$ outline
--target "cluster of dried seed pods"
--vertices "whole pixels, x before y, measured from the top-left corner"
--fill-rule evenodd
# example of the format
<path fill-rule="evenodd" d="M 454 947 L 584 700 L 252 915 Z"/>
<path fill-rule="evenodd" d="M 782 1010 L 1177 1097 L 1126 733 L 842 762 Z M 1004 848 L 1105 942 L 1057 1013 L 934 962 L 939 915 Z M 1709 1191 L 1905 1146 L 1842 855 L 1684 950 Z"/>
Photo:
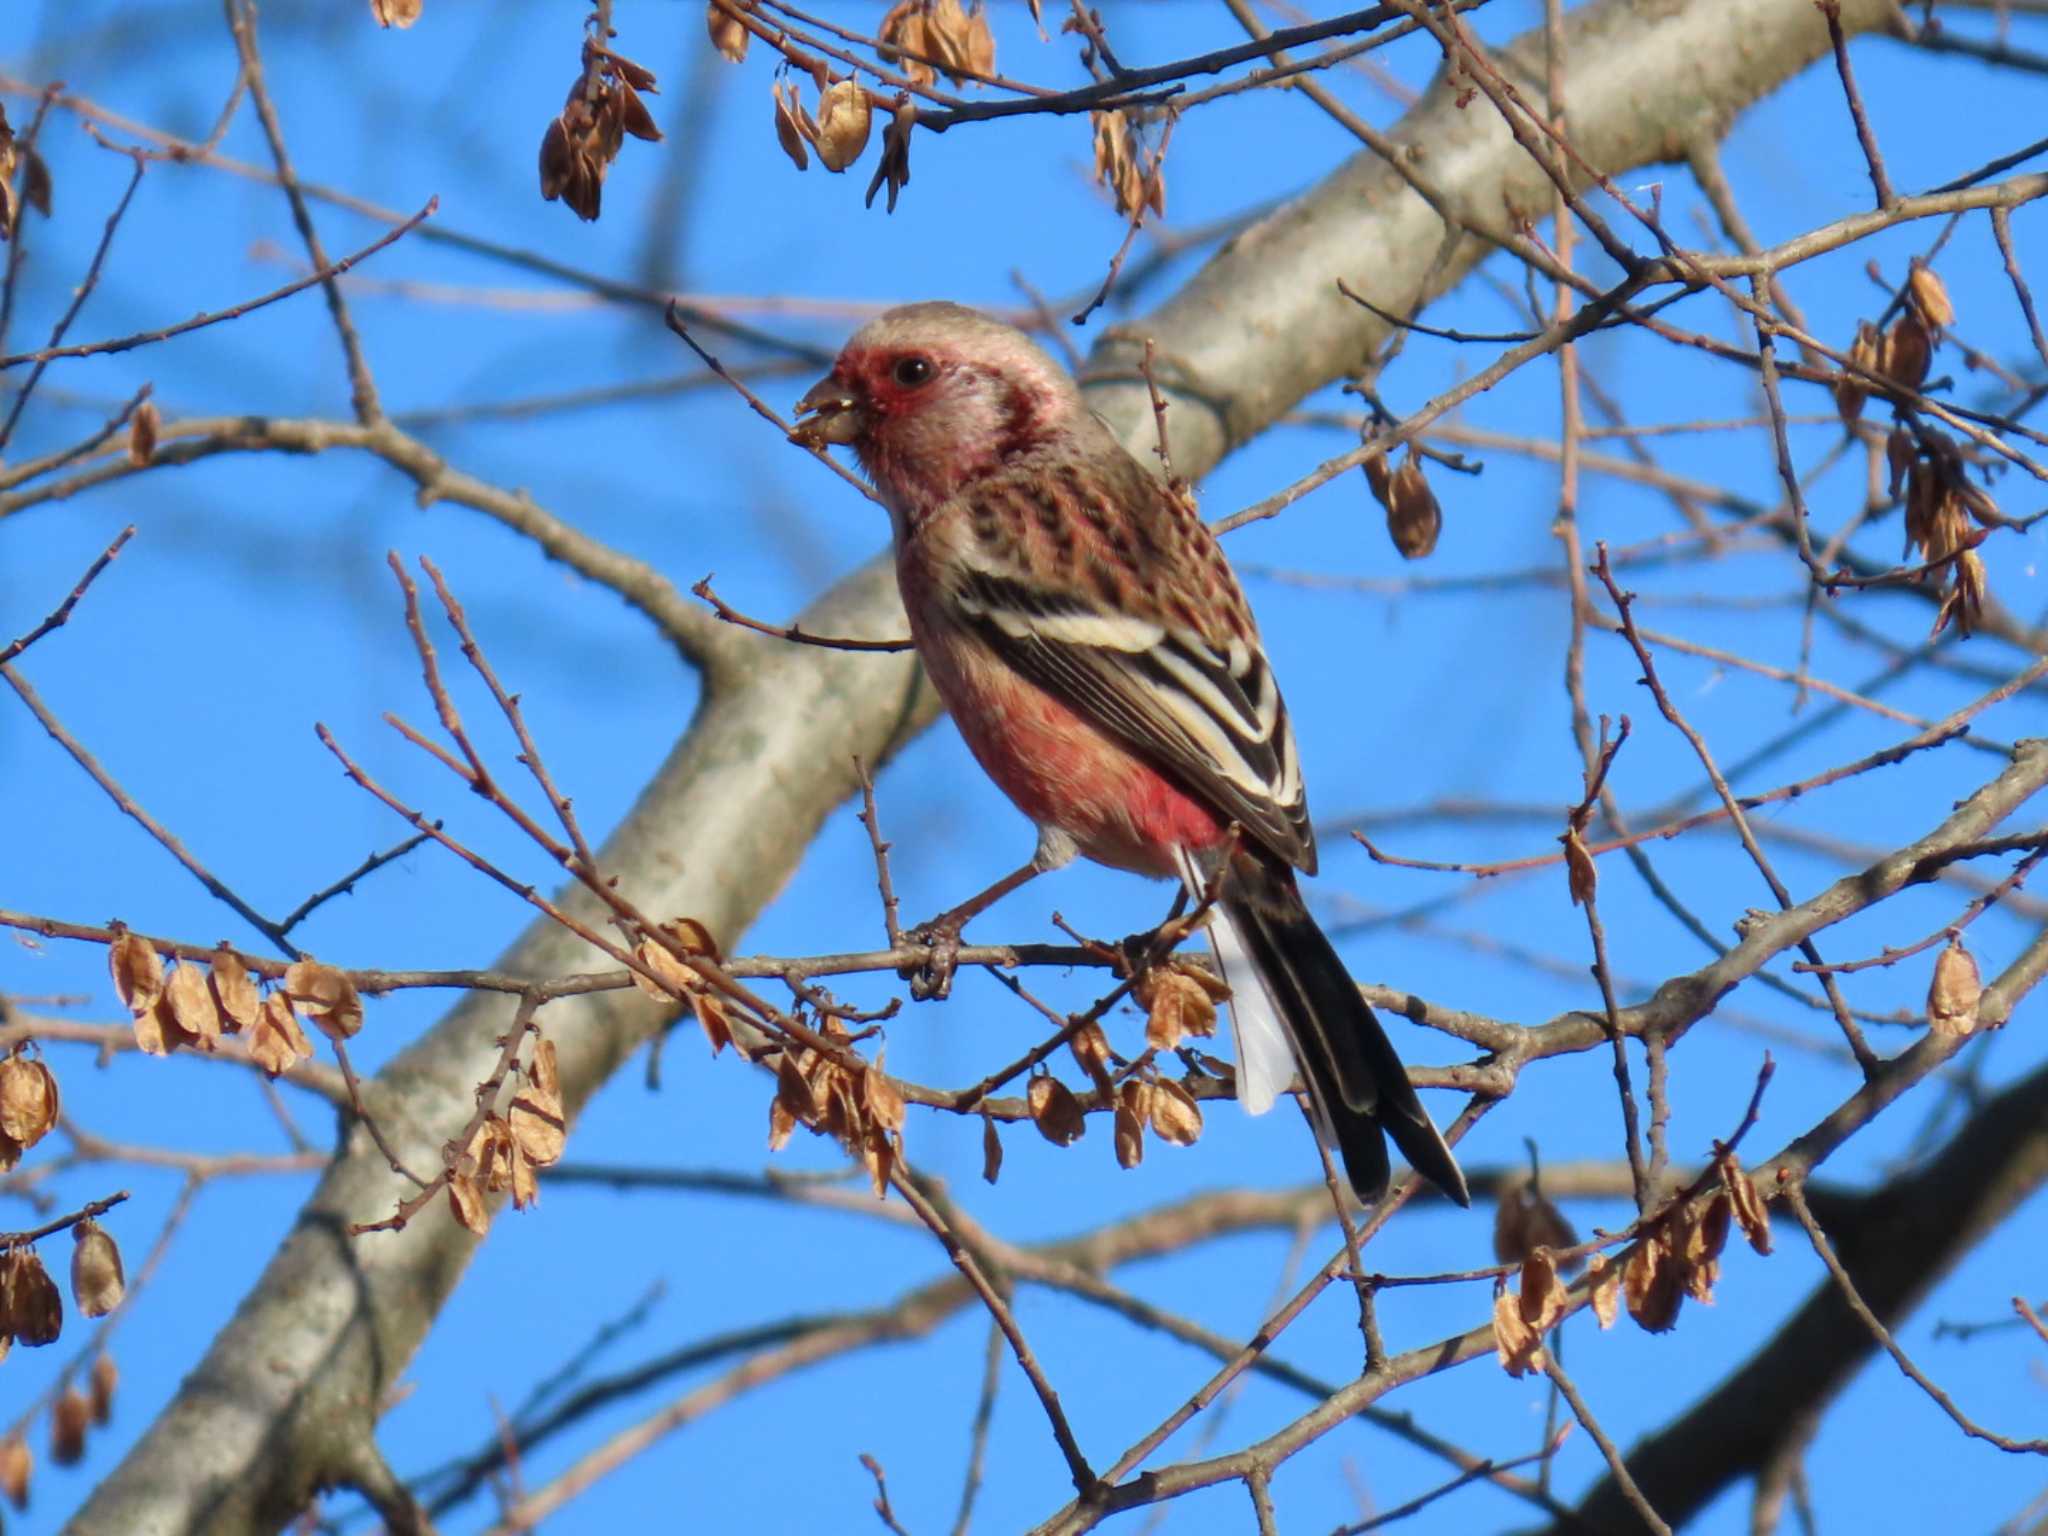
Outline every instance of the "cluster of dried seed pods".
<path fill-rule="evenodd" d="M 771 85 L 778 142 L 799 171 L 808 169 L 809 151 L 814 148 L 821 164 L 834 173 L 842 172 L 861 156 L 870 135 L 872 108 L 871 94 L 851 78 L 829 81 L 822 86 L 815 117 L 803 104 L 800 88 L 794 80 L 777 80 Z"/>
<path fill-rule="evenodd" d="M 1156 156 L 1149 169 L 1144 165 L 1135 134 L 1127 113 L 1121 109 L 1091 112 L 1092 136 L 1095 178 L 1111 195 L 1117 214 L 1128 217 L 1145 208 L 1163 218 L 1165 199 L 1163 165 Z"/>
<path fill-rule="evenodd" d="M 556 1044 L 543 1037 L 538 1040 L 505 1112 L 486 1115 L 450 1163 L 447 1184 L 450 1210 L 460 1224 L 480 1236 L 488 1230 L 491 1213 L 487 1196 L 510 1191 L 515 1209 L 526 1209 L 537 1202 L 537 1169 L 553 1165 L 561 1156 L 566 1142 L 566 1116 L 560 1085 Z"/>
<path fill-rule="evenodd" d="M 40 1141 L 55 1125 L 59 1115 L 60 1097 L 56 1078 L 31 1041 L 21 1041 L 0 1062 L 0 1174 L 14 1169 L 25 1151 Z"/>
<path fill-rule="evenodd" d="M 1990 494 L 1969 479 L 1963 453 L 1952 437 L 1923 424 L 1910 432 L 1905 426 L 1895 427 L 1886 440 L 1890 495 L 1904 498 L 1905 547 L 1931 569 L 1921 577 L 1945 592 L 1931 632 L 1938 635 L 1952 620 L 1963 636 L 1972 633 L 1988 589 L 1988 573 L 1977 548 L 1989 531 L 2005 521 Z"/>
<path fill-rule="evenodd" d="M 995 43 L 982 0 L 976 0 L 971 10 L 959 0 L 900 0 L 884 15 L 876 35 L 882 60 L 899 68 L 905 78 L 918 85 L 932 84 L 937 67 L 957 89 L 972 77 L 992 77 L 995 72 Z"/>
<path fill-rule="evenodd" d="M 769 1148 L 780 1151 L 798 1125 L 833 1138 L 867 1167 L 877 1199 L 883 1198 L 902 1147 L 907 1105 L 900 1089 L 887 1073 L 883 1051 L 872 1062 L 854 1066 L 811 1047 L 783 1046 L 777 1068 L 777 1088 L 770 1105 Z M 838 1019 L 822 1018 L 818 1031 L 835 1046 L 850 1050 L 851 1035 Z"/>
<path fill-rule="evenodd" d="M 364 1014 L 360 998 L 348 973 L 308 957 L 289 965 L 277 987 L 265 996 L 252 978 L 246 961 L 225 941 L 214 950 L 204 971 L 193 961 L 174 959 L 168 968 L 156 948 L 136 934 L 123 932 L 109 948 L 109 965 L 116 991 L 133 1016 L 136 1043 L 146 1054 L 165 1055 L 180 1047 L 212 1053 L 224 1035 L 242 1035 L 251 1058 L 273 1078 L 313 1051 L 299 1020 L 299 1008 L 331 1041 L 345 1041 L 361 1028 Z"/>
<path fill-rule="evenodd" d="M 663 138 L 639 94 L 657 90 L 653 73 L 592 40 L 585 39 L 580 72 L 569 90 L 563 109 L 546 129 L 539 157 L 540 188 L 544 200 L 561 200 L 587 222 L 599 218 L 603 182 L 627 135 L 654 143 Z"/>

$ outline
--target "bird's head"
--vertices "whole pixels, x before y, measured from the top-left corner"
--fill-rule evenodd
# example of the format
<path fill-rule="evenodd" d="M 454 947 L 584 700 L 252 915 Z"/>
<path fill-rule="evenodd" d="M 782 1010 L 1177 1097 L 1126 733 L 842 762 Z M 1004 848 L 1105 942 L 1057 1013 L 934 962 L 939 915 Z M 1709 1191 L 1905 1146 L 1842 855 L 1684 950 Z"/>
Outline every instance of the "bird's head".
<path fill-rule="evenodd" d="M 814 447 L 830 444 L 851 446 L 884 499 L 895 509 L 913 515 L 952 496 L 972 480 L 1046 443 L 1088 415 L 1073 380 L 1017 329 L 961 305 L 936 300 L 892 309 L 867 324 L 846 343 L 831 372 L 800 399 L 792 440 Z"/>

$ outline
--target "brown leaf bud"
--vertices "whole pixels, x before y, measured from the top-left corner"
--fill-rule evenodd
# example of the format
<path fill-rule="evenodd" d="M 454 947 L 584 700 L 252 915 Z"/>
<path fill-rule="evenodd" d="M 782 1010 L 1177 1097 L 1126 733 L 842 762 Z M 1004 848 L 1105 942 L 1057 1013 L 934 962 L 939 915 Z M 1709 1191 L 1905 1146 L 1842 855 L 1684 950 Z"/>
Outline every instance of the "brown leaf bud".
<path fill-rule="evenodd" d="M 871 124 L 871 108 L 866 90 L 854 79 L 835 81 L 821 95 L 816 122 L 816 147 L 820 161 L 828 171 L 840 173 L 857 160 L 868 142 Z"/>
<path fill-rule="evenodd" d="M 719 0 L 710 0 L 707 10 L 707 29 L 711 42 L 718 52 L 731 62 L 744 62 L 751 35 L 745 26 L 731 10 Z"/>
<path fill-rule="evenodd" d="M 1926 1008 L 1929 1026 L 1936 1033 L 1953 1036 L 1966 1036 L 1977 1028 L 1978 1003 L 1983 990 L 1978 964 L 1958 934 L 1938 955 L 1934 968 Z M 0 1119 L 0 1128 L 4 1128 L 4 1119 Z"/>
<path fill-rule="evenodd" d="M 41 1059 L 27 1055 L 27 1042 L 21 1043 L 0 1064 L 0 1134 L 23 1150 L 34 1145 L 56 1124 L 60 1110 L 60 1098 L 56 1077 Z"/>
<path fill-rule="evenodd" d="M 1429 486 L 1421 465 L 1419 452 L 1411 445 L 1410 452 L 1391 476 L 1387 499 L 1387 525 L 1392 542 L 1404 558 L 1411 560 L 1428 556 L 1436 547 L 1442 524 L 1441 510 Z"/>
<path fill-rule="evenodd" d="M 1896 320 L 1885 338 L 1882 373 L 1904 389 L 1916 391 L 1925 380 L 1931 366 L 1932 340 L 1927 327 L 1915 310 L 1909 308 Z"/>
<path fill-rule="evenodd" d="M 1540 1333 L 1531 1327 L 1525 1318 L 1517 1297 L 1503 1283 L 1497 1283 L 1493 1311 L 1493 1327 L 1498 1361 L 1510 1377 L 1518 1378 L 1543 1369 L 1545 1362 Z"/>
<path fill-rule="evenodd" d="M 119 1306 L 125 1293 L 125 1280 L 121 1256 L 114 1238 L 89 1217 L 73 1227 L 74 1246 L 71 1267 L 71 1285 L 74 1302 L 83 1316 L 90 1318 L 104 1316 Z"/>
<path fill-rule="evenodd" d="M 1955 309 L 1944 284 L 1931 268 L 1917 262 L 1913 265 L 1908 284 L 1911 300 L 1930 329 L 1938 330 L 1952 325 L 1955 318 Z"/>
<path fill-rule="evenodd" d="M 10 1248 L 0 1260 L 0 1332 L 10 1333 L 24 1345 L 40 1348 L 56 1340 L 62 1329 L 62 1305 L 58 1289 L 32 1245 L 22 1244 Z"/>
<path fill-rule="evenodd" d="M 22 1435 L 17 1433 L 0 1442 L 0 1490 L 17 1510 L 26 1510 L 33 1468 L 33 1455 Z"/>
<path fill-rule="evenodd" d="M 1570 899 L 1573 905 L 1584 905 L 1590 902 L 1596 893 L 1598 877 L 1596 864 L 1578 829 L 1572 826 L 1559 840 L 1563 843 Z"/>
<path fill-rule="evenodd" d="M 1033 1078 L 1027 1091 L 1027 1101 L 1034 1123 L 1045 1138 L 1057 1146 L 1066 1146 L 1081 1138 L 1086 1132 L 1086 1119 L 1078 1101 L 1070 1090 L 1056 1078 L 1045 1075 Z"/>
<path fill-rule="evenodd" d="M 143 400 L 129 419 L 128 454 L 130 462 L 137 467 L 146 467 L 153 459 L 158 440 L 160 421 L 160 414 L 153 401 Z"/>
<path fill-rule="evenodd" d="M 1163 1078 L 1154 1083 L 1150 1101 L 1150 1117 L 1152 1128 L 1161 1139 L 1178 1146 L 1191 1146 L 1200 1138 L 1204 1127 L 1202 1114 L 1196 1101 L 1181 1083 Z"/>
<path fill-rule="evenodd" d="M 153 1007 L 162 990 L 165 975 L 162 960 L 153 946 L 135 934 L 123 932 L 109 948 L 109 964 L 114 986 L 123 1003 L 138 1016 Z"/>
<path fill-rule="evenodd" d="M 360 1031 L 363 1019 L 362 1005 L 352 980 L 342 970 L 307 957 L 292 964 L 285 973 L 281 987 L 289 997 L 303 1006 L 306 1015 L 330 1040 L 343 1041 Z"/>
<path fill-rule="evenodd" d="M 984 1158 L 982 1175 L 989 1184 L 994 1185 L 998 1180 L 1002 1164 L 1003 1154 L 1001 1141 L 993 1117 L 984 1115 L 983 1138 L 983 1150 Z"/>
<path fill-rule="evenodd" d="M 93 1421 L 101 1426 L 110 1422 L 118 1381 L 118 1371 L 110 1355 L 103 1351 L 95 1357 L 89 1376 Z"/>
<path fill-rule="evenodd" d="M 50 1456 L 53 1464 L 61 1466 L 74 1465 L 83 1459 L 87 1429 L 91 1421 L 91 1404 L 87 1397 L 74 1386 L 67 1386 L 52 1406 Z"/>

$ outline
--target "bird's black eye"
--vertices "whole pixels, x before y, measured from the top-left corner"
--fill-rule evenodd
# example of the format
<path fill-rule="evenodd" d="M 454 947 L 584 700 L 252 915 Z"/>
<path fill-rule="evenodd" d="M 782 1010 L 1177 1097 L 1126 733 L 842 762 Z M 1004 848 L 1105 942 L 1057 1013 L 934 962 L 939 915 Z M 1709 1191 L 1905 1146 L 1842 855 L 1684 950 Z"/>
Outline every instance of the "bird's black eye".
<path fill-rule="evenodd" d="M 915 388 L 929 381 L 935 372 L 932 362 L 923 357 L 914 355 L 901 358 L 893 365 L 892 376 L 897 385 L 907 388 Z"/>

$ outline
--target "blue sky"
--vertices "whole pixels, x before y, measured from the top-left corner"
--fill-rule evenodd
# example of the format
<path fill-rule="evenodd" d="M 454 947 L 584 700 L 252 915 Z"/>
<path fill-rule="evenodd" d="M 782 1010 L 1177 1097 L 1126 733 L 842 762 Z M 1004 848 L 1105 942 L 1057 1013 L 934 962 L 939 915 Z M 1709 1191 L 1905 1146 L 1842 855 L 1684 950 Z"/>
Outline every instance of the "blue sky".
<path fill-rule="evenodd" d="M 25 674 L 140 801 L 262 909 L 281 912 L 404 829 L 341 778 L 311 729 L 322 720 L 383 780 L 534 880 L 545 868 L 379 718 L 426 715 L 384 551 L 441 564 L 592 832 L 614 825 L 690 715 L 696 682 L 638 616 L 465 510 L 419 507 L 393 471 L 330 455 L 219 459 L 0 519 L 0 637 L 34 623 L 122 525 L 140 531 L 67 628 L 24 658 Z M 860 210 L 863 175 L 795 174 L 772 141 L 766 57 L 707 63 L 698 5 L 618 0 L 619 49 L 658 72 L 664 145 L 628 144 L 593 227 L 536 197 L 532 154 L 576 67 L 580 6 L 432 1 L 411 33 L 378 32 L 363 10 L 276 2 L 264 14 L 267 67 L 302 175 L 408 214 L 438 195 L 438 226 L 634 283 L 759 302 L 745 317 L 829 352 L 872 306 L 938 294 L 998 308 L 1092 289 L 1123 231 L 1089 181 L 1085 120 L 1028 120 L 920 139 L 897 213 Z M 1311 894 L 1360 976 L 1528 1023 L 1589 1003 L 1583 923 L 1555 870 L 1487 883 L 1373 866 L 1340 830 L 1346 819 L 1459 798 L 1547 809 L 1548 819 L 1394 821 L 1374 840 L 1414 858 L 1496 858 L 1547 851 L 1579 783 L 1561 687 L 1566 607 L 1554 585 L 1454 583 L 1558 564 L 1553 468 L 1500 451 L 1477 478 L 1436 476 L 1446 532 L 1429 562 L 1403 567 L 1354 475 L 1230 540 L 1296 717 L 1325 863 Z M 415 1365 L 381 1441 L 402 1473 L 466 1450 L 603 1325 L 661 1286 L 660 1299 L 600 1370 L 753 1321 L 884 1302 L 947 1267 L 924 1235 L 870 1220 L 704 1196 L 616 1195 L 572 1187 L 499 1224 Z M 454 465 L 531 495 L 590 534 L 762 616 L 783 616 L 880 547 L 881 517 L 718 390 L 418 431 Z M 595 1531 L 684 1510 L 704 1529 L 862 1529 L 873 1452 L 904 1524 L 921 1536 L 951 1522 L 985 1323 L 965 1314 L 925 1340 L 851 1358 L 752 1392 L 604 1481 L 549 1529 Z M 694 370 L 655 313 L 413 238 L 364 267 L 354 310 L 389 409 L 415 413 L 670 378 Z M 11 704 L 0 710 L 0 906 L 254 944 Z M 914 1120 L 909 1152 L 1008 1239 L 1048 1238 L 1223 1184 L 1284 1185 L 1313 1167 L 1299 1124 L 1214 1108 L 1201 1143 L 1117 1172 L 1105 1125 L 1065 1152 L 1013 1131 L 1001 1184 L 982 1186 L 978 1126 Z M 8 451 L 18 461 L 77 440 L 145 380 L 166 414 L 347 415 L 348 386 L 322 305 L 310 294 L 167 346 L 53 367 Z M 41 1469 L 22 1531 L 52 1530 L 172 1391 L 288 1224 L 306 1185 L 275 1176 L 213 1184 L 117 1336 L 121 1408 L 77 1470 Z M 156 165 L 146 177 L 73 339 L 115 335 L 249 298 L 301 270 L 283 199 L 213 167 Z M 1823 1426 L 1808 1465 L 1822 1521 L 1873 1529 L 1988 1528 L 2040 1492 L 2039 1466 L 1964 1441 L 1883 1363 L 1868 1368 Z M 0 36 L 0 66 L 176 133 L 204 135 L 234 70 L 212 5 L 28 5 Z M 1731 1253 L 1719 1300 L 1664 1337 L 1570 1326 L 1569 1366 L 1622 1443 L 1669 1418 L 1765 1337 L 1821 1274 L 1801 1243 L 1766 1261 Z M 1825 1017 L 1748 986 L 1687 1039 L 1674 1064 L 1672 1149 L 1689 1161 L 1736 1122 L 1767 1044 L 1781 1061 L 1754 1145 L 1778 1148 L 1851 1090 Z M 906 914 L 939 910 L 1023 857 L 1032 836 L 941 725 L 893 763 L 878 788 Z M 2023 141 L 2039 94 L 2025 79 L 1871 40 L 1855 59 L 1897 186 L 1918 191 Z M 766 1086 L 678 1036 L 658 1095 L 630 1067 L 596 1099 L 569 1144 L 575 1161 L 760 1169 Z M 305 943 L 343 965 L 486 965 L 527 921 L 518 902 L 426 851 L 319 913 Z M 1186 230 L 1313 184 L 1355 145 L 1303 99 L 1267 91 L 1190 115 L 1169 161 L 1170 228 Z M 1866 207 L 1870 192 L 1831 69 L 1815 70 L 1737 122 L 1726 169 L 1765 242 Z M 282 1151 L 277 1125 L 252 1082 L 190 1060 L 112 1063 L 53 1046 L 68 1113 L 98 1134 L 198 1151 Z M 1106 1460 L 1207 1377 L 1202 1358 L 1064 1298 L 1027 1291 L 1018 1310 L 1088 1445 Z M 2039 1277 L 2039 1195 L 1932 1292 L 1901 1339 L 1979 1420 L 2019 1433 L 2041 1416 L 2040 1351 L 1934 1339 L 1935 1321 L 1994 1318 Z M 1789 668 L 1799 659 L 1798 567 L 1764 545 L 1632 575 L 1645 622 Z M 67 299 L 128 171 L 60 113 L 45 136 L 59 216 L 36 225 L 11 349 L 37 342 Z M 1605 1057 L 1547 1063 L 1462 1148 L 1467 1166 L 1614 1158 L 1619 1126 Z M 1765 827 L 1888 847 L 1927 828 L 1996 764 L 1956 746 L 1771 811 Z M 880 936 L 866 840 L 848 807 L 739 949 L 788 954 L 863 947 Z M 1288 1464 L 1274 1485 L 1284 1530 L 1321 1530 L 1416 1495 L 1447 1474 L 1383 1434 L 1347 1426 Z M 964 977 L 953 1001 L 891 1025 L 890 1067 L 927 1082 L 964 1082 L 1038 1037 L 1034 1020 L 985 978 Z M 1243 1337 L 1282 1283 L 1285 1235 L 1218 1242 L 1120 1277 L 1163 1305 Z M 1586 364 L 1638 423 L 1751 414 L 1752 380 L 1624 335 L 1587 344 Z M 1635 719 L 1615 787 L 1640 812 L 1698 788 L 1690 750 L 1658 720 L 1619 641 L 1594 635 L 1586 653 L 1591 707 Z M 1545 1392 L 1475 1363 L 1391 1401 L 1481 1454 L 1518 1455 L 1540 1435 Z M 1056 1507 L 1065 1478 L 1027 1387 L 1011 1370 L 998 1406 L 979 1529 L 1021 1527 Z M 1781 685 L 1667 654 L 1665 681 L 1727 764 L 1796 723 Z M 1075 868 L 1012 899 L 975 932 L 1036 940 L 1055 910 L 1087 932 L 1122 933 L 1158 914 L 1164 896 L 1128 878 Z M 1883 302 L 1860 262 L 1896 277 L 1935 232 L 1922 224 L 1788 279 L 1819 335 L 1842 345 Z M 1966 221 L 1939 259 L 1969 339 L 2014 366 L 2031 355 L 1983 218 Z M 1654 982 L 1706 953 L 1612 861 L 1601 892 L 1617 973 Z M 1718 931 L 1770 896 L 1731 838 L 1710 834 L 1657 848 L 1658 869 Z M 1232 456 L 1201 487 L 1212 517 L 1253 501 L 1351 443 L 1344 431 L 1294 423 Z M 70 1016 L 115 1016 L 99 949 L 0 940 L 0 993 L 86 997 Z M 1161 60 L 1237 37 L 1220 6 L 1105 0 L 1103 13 L 1126 60 Z M 1377 1267 L 1411 1273 L 1489 1263 L 1487 1213 L 1405 1212 L 1379 1242 Z M 131 1187 L 114 1229 L 135 1268 L 178 1188 L 162 1169 L 82 1167 L 50 1181 L 61 1206 Z M 1769 501 L 1777 488 L 1766 440 L 1752 431 L 1655 440 L 1663 466 Z M 1736 781 L 1767 788 L 1894 742 L 1910 728 L 1852 711 Z M 1934 887 L 1829 935 L 1830 959 L 1914 939 L 1949 920 L 1968 897 Z M 1471 404 L 1462 423 L 1541 439 L 1557 430 L 1555 370 L 1537 366 Z M 1926 1087 L 1854 1141 L 1828 1175 L 1879 1182 L 1910 1153 L 1941 1089 Z M 1630 545 L 1676 526 L 1662 498 L 1596 477 L 1582 498 L 1587 535 Z M 1382 1312 L 1396 1350 L 1477 1323 L 1486 1297 L 1468 1289 L 1403 1291 Z M 1418 336 L 1380 386 L 1396 410 L 1416 406 L 1493 355 Z M 1282 1357 L 1341 1379 L 1356 1360 L 1355 1316 L 1333 1295 L 1286 1335 Z M 1021 4 L 995 7 L 1003 70 L 1055 86 L 1079 79 L 1069 43 L 1039 44 Z M 2044 609 L 2036 533 L 1987 546 L 1994 590 L 2023 618 Z M 1962 1060 L 1993 1089 L 2039 1064 L 2033 1004 Z M 433 1021 L 446 999 L 416 994 L 375 1002 L 360 1050 L 372 1065 Z M 1410 1523 L 1451 1532 L 1529 1523 L 1526 1506 L 1474 1489 Z M 684 1386 L 673 1381 L 535 1454 L 529 1486 Z M 1227 1414 L 1219 1449 L 1286 1423 L 1303 1401 L 1254 1381 Z M 1493 332 L 1519 324 L 1500 292 L 1476 280 L 1430 312 L 1431 323 Z M 1936 716 L 1983 691 L 1979 679 L 1926 670 L 1886 694 L 1900 709 Z M 1855 978 L 1857 1007 L 1917 1010 L 1927 971 L 1912 964 Z M 1886 658 L 1824 625 L 1813 670 L 1860 687 Z M 1683 239 L 1712 240 L 1687 176 L 1639 171 Z M 1930 615 L 1912 598 L 1848 598 L 1851 615 L 1911 645 Z M 1173 1529 L 1245 1529 L 1241 1487 L 1176 1504 Z M 1970 934 L 1988 976 L 2031 938 L 2033 924 L 1994 912 Z M 1841 858 L 1772 842 L 1795 897 L 1845 872 Z M 1170 294 L 1198 251 L 1074 335 L 1077 346 Z M 18 1351 L 0 1371 L 0 1421 L 60 1363 Z M 1818 481 L 1815 513 L 1831 527 L 1861 496 L 1860 464 Z M 1370 80 L 1339 70 L 1329 83 L 1377 123 L 1399 110 Z M 1495 40 L 1523 32 L 1541 7 L 1497 0 L 1477 22 Z M 323 208 L 330 252 L 367 245 L 381 225 Z M 2030 697 L 1980 723 L 2002 741 L 2043 731 Z M 1601 1470 L 1581 1435 L 1556 1470 L 1567 1497 Z M 1461 1060 L 1455 1043 L 1396 1025 L 1409 1060 Z M 1685 325 L 1742 336 L 1715 298 L 1673 312 Z M 2029 207 L 2012 224 L 2036 274 L 2048 221 Z M 248 162 L 266 154 L 247 110 L 221 148 Z M 1747 1490 L 1736 1490 L 1698 1528 L 1745 1530 Z M 1803 467 L 1841 435 L 1825 422 L 1794 429 Z M 1618 1201 L 1574 1206 L 1581 1230 L 1628 1220 Z M 2008 673 L 2015 653 L 1979 638 L 1962 659 Z M 1413 85 L 1433 62 L 1413 43 L 1385 57 Z M 830 1167 L 827 1148 L 800 1137 L 778 1166 Z M 1046 996 L 1083 1002 L 1094 978 L 1043 976 Z M 1445 895 L 1456 900 L 1418 925 L 1384 916 Z M 2018 515 L 2040 500 L 2010 478 L 1997 494 Z M 1856 547 L 1895 557 L 1895 520 Z M 1964 401 L 1988 393 L 1946 353 Z M 320 1145 L 329 1126 L 311 1101 L 299 1121 Z M 785 407 L 808 378 L 760 386 Z M 658 211 L 682 162 L 682 212 Z M 1197 1453 L 1191 1429 L 1154 1463 Z"/>

